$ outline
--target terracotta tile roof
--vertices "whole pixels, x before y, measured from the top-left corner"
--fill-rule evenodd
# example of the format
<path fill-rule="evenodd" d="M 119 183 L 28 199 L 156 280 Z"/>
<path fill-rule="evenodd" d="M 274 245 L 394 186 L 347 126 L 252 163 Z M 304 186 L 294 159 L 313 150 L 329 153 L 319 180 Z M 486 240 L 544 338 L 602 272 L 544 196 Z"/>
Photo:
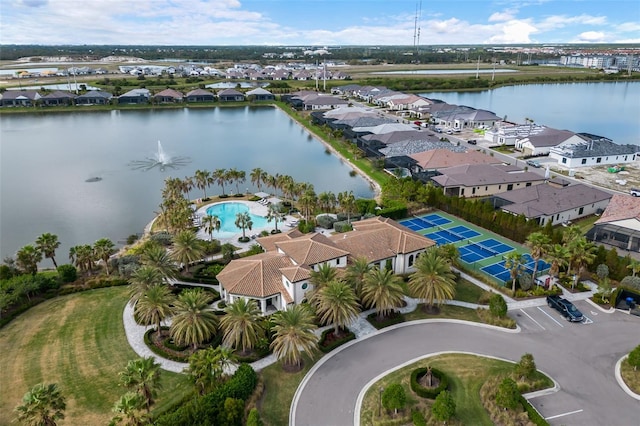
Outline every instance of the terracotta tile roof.
<path fill-rule="evenodd" d="M 478 151 L 471 151 L 460 153 L 449 150 L 441 149 L 437 149 L 408 155 L 417 161 L 419 166 L 427 170 L 438 169 L 462 165 L 473 164 L 500 164 L 501 160 L 482 153 Z"/>
<path fill-rule="evenodd" d="M 334 234 L 329 238 L 339 247 L 350 252 L 353 257 L 365 257 L 371 262 L 394 257 L 399 253 L 404 254 L 427 248 L 435 245 L 434 241 L 403 226 L 388 218 L 377 217 L 352 223 L 355 231 L 339 234 Z"/>
<path fill-rule="evenodd" d="M 274 245 L 292 259 L 298 265 L 313 265 L 341 257 L 349 255 L 349 252 L 339 248 L 328 238 L 322 234 L 315 233 L 305 234 L 295 239 L 279 241 Z"/>
<path fill-rule="evenodd" d="M 217 276 L 217 278 L 224 289 L 232 294 L 239 294 L 251 297 L 264 298 L 278 294 L 282 294 L 287 302 L 291 302 L 288 292 L 283 286 L 281 268 L 291 267 L 294 266 L 290 259 L 285 255 L 274 252 L 267 252 L 244 258 L 232 260 Z"/>
<path fill-rule="evenodd" d="M 608 205 L 600 218 L 594 224 L 598 224 L 609 223 L 629 219 L 635 219 L 640 221 L 640 198 L 631 196 L 629 195 L 615 194 L 611 199 Z"/>
<path fill-rule="evenodd" d="M 281 268 L 280 271 L 289 281 L 293 283 L 309 279 L 311 276 L 311 270 L 305 265 L 301 266 L 296 266 Z"/>
<path fill-rule="evenodd" d="M 282 241 L 286 241 L 303 236 L 304 234 L 297 229 L 292 229 L 290 231 L 269 236 L 263 237 L 256 239 L 256 242 L 266 251 L 272 251 L 276 250 L 276 243 Z"/>

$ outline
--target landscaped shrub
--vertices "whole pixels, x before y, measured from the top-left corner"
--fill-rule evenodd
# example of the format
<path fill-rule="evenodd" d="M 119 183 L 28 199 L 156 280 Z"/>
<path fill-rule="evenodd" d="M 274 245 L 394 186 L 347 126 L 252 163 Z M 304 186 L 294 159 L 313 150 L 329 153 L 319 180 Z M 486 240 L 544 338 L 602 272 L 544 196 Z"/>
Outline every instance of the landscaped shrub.
<path fill-rule="evenodd" d="M 519 391 L 516 383 L 513 379 L 509 378 L 503 379 L 498 388 L 496 395 L 496 403 L 501 407 L 508 409 L 516 409 L 520 401 L 521 395 Z"/>
<path fill-rule="evenodd" d="M 414 426 L 427 426 L 427 423 L 425 417 L 422 412 L 417 410 L 413 410 L 412 413 L 412 422 Z"/>
<path fill-rule="evenodd" d="M 230 398 L 246 401 L 252 394 L 256 386 L 258 379 L 257 375 L 253 369 L 247 364 L 241 364 L 233 376 L 226 382 L 222 384 L 213 391 L 203 396 L 198 396 L 188 401 L 174 411 L 165 413 L 155 420 L 154 424 L 158 426 L 180 426 L 203 425 L 221 425 L 226 424 L 227 420 L 225 416 L 225 401 Z"/>
<path fill-rule="evenodd" d="M 355 201 L 357 210 L 360 215 L 364 215 L 369 214 L 375 215 L 377 204 L 376 200 L 372 199 L 356 199 Z"/>
<path fill-rule="evenodd" d="M 162 245 L 163 246 L 168 246 L 172 244 L 173 242 L 173 236 L 169 233 L 165 231 L 155 233 L 151 235 L 150 240 L 158 243 Z"/>
<path fill-rule="evenodd" d="M 495 316 L 499 318 L 503 318 L 506 316 L 508 308 L 507 304 L 502 295 L 496 293 L 491 296 L 489 303 L 489 309 L 491 313 Z"/>
<path fill-rule="evenodd" d="M 333 229 L 333 224 L 338 220 L 328 215 L 323 215 L 317 218 L 317 222 L 318 226 L 323 228 L 326 229 Z"/>
<path fill-rule="evenodd" d="M 640 276 L 628 276 L 623 278 L 620 282 L 620 286 L 625 286 L 636 290 L 640 290 Z"/>
<path fill-rule="evenodd" d="M 447 389 L 448 385 L 448 379 L 444 373 L 434 368 L 431 368 L 431 374 L 441 382 L 434 388 L 428 388 L 421 385 L 418 381 L 428 372 L 428 367 L 423 368 L 419 368 L 413 371 L 411 375 L 410 385 L 413 392 L 419 396 L 425 398 L 434 399 L 443 391 Z"/>
<path fill-rule="evenodd" d="M 301 220 L 298 225 L 298 230 L 303 233 L 309 233 L 314 231 L 315 229 L 315 223 L 312 221 Z"/>
<path fill-rule="evenodd" d="M 398 311 L 392 311 L 394 312 L 384 317 L 382 321 L 378 321 L 377 313 L 372 313 L 367 316 L 367 320 L 378 330 L 392 325 L 401 323 L 405 321 L 404 316 Z"/>
<path fill-rule="evenodd" d="M 333 224 L 333 228 L 335 231 L 340 233 L 352 231 L 353 229 L 352 224 L 346 221 L 340 221 L 338 222 L 334 222 Z"/>
<path fill-rule="evenodd" d="M 436 420 L 441 421 L 446 423 L 455 413 L 456 405 L 454 400 L 452 396 L 448 391 L 444 390 L 437 396 L 431 409 L 432 413 Z"/>
<path fill-rule="evenodd" d="M 633 367 L 635 372 L 636 370 L 637 372 L 637 368 L 640 367 L 640 344 L 629 353 L 627 361 L 628 361 L 629 365 Z"/>
<path fill-rule="evenodd" d="M 549 426 L 549 424 L 531 404 L 521 395 L 519 399 L 520 404 L 521 404 L 527 413 L 529 419 L 537 426 Z"/>
<path fill-rule="evenodd" d="M 77 277 L 77 270 L 75 266 L 68 264 L 65 264 L 58 266 L 57 270 L 60 281 L 64 284 L 76 281 Z"/>
<path fill-rule="evenodd" d="M 405 407 L 407 399 L 405 391 L 403 386 L 399 383 L 394 383 L 389 386 L 383 391 L 382 398 L 382 404 L 385 409 L 390 410 L 394 410 L 395 414 L 399 410 L 401 410 Z"/>
<path fill-rule="evenodd" d="M 321 336 L 319 343 L 319 348 L 323 353 L 327 353 L 340 346 L 356 338 L 355 334 L 351 330 L 346 330 L 339 340 L 335 340 L 330 342 L 326 342 L 327 335 L 334 332 L 333 328 L 324 331 Z"/>
<path fill-rule="evenodd" d="M 383 208 L 377 212 L 380 216 L 387 217 L 393 219 L 401 219 L 407 217 L 408 211 L 406 204 L 399 202 L 387 202 Z"/>

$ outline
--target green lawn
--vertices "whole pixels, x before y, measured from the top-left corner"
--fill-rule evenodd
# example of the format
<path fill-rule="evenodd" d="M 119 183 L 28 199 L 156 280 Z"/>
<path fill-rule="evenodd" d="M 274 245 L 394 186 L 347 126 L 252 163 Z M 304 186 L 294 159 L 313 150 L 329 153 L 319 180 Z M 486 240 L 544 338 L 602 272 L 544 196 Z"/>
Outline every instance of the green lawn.
<path fill-rule="evenodd" d="M 628 360 L 624 360 L 621 364 L 621 375 L 625 383 L 631 390 L 637 394 L 640 394 L 640 369 L 634 371 L 633 367 L 629 364 Z"/>
<path fill-rule="evenodd" d="M 46 301 L 32 308 L 0 330 L 0 381 L 3 391 L 0 397 L 0 424 L 9 424 L 14 417 L 13 410 L 20 402 L 24 393 L 38 382 L 57 383 L 67 401 L 64 424 L 106 424 L 112 416 L 111 409 L 114 403 L 125 391 L 118 383 L 118 374 L 126 365 L 127 361 L 137 357 L 127 342 L 124 332 L 122 317 L 123 309 L 128 300 L 126 287 L 114 287 L 83 292 Z M 179 400 L 190 391 L 191 387 L 185 375 L 162 371 L 163 388 L 157 400 L 156 410 L 160 411 Z"/>
<path fill-rule="evenodd" d="M 415 395 L 410 387 L 410 376 L 412 371 L 417 368 L 431 366 L 444 372 L 449 378 L 449 390 L 453 395 L 456 405 L 456 411 L 455 418 L 448 422 L 449 425 L 493 425 L 480 399 L 480 389 L 487 379 L 492 377 L 509 375 L 513 369 L 513 364 L 493 359 L 463 354 L 448 354 L 422 360 L 387 375 L 368 390 L 363 401 L 361 413 L 361 425 L 386 425 L 411 424 L 410 416 L 411 408 L 419 409 L 424 413 L 428 412 L 431 402 Z M 379 390 L 395 383 L 400 383 L 404 386 L 408 402 L 405 412 L 406 420 L 394 419 L 384 413 L 380 417 Z M 430 420 L 429 424 L 439 424 Z M 548 386 L 552 381 L 548 380 Z"/>
<path fill-rule="evenodd" d="M 480 304 L 481 299 L 489 296 L 489 292 L 463 278 L 459 278 L 456 280 L 455 295 L 455 300 L 471 303 Z"/>

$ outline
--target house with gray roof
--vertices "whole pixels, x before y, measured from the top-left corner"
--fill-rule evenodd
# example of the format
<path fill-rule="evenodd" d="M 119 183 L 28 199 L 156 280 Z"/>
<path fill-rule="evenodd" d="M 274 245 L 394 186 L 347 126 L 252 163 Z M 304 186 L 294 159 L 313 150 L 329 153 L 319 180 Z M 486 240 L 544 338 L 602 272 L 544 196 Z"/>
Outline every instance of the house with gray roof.
<path fill-rule="evenodd" d="M 579 137 L 573 132 L 565 130 L 559 130 L 546 127 L 542 127 L 541 131 L 537 132 L 530 132 L 530 134 L 522 138 L 518 138 L 515 143 L 515 149 L 521 151 L 526 156 L 540 156 L 549 154 L 550 149 L 564 143 L 573 143 L 579 141 Z"/>
<path fill-rule="evenodd" d="M 188 92 L 186 95 L 187 102 L 211 102 L 215 101 L 215 96 L 212 92 L 202 89 L 198 88 Z"/>
<path fill-rule="evenodd" d="M 460 130 L 466 128 L 492 127 L 502 119 L 490 111 L 481 110 L 465 106 L 459 106 L 455 105 L 450 109 L 444 109 L 432 112 L 431 117 L 437 124 L 448 128 Z"/>
<path fill-rule="evenodd" d="M 634 162 L 637 160 L 640 150 L 638 146 L 629 144 L 623 145 L 616 144 L 612 141 L 604 137 L 585 133 L 578 133 L 579 140 L 572 139 L 550 149 L 549 157 L 557 160 L 559 165 L 569 168 L 574 168 L 587 166 L 606 165 L 614 165 Z"/>
<path fill-rule="evenodd" d="M 113 96 L 111 93 L 103 91 L 97 90 L 91 90 L 77 96 L 75 100 L 76 105 L 102 105 L 109 104 Z"/>
<path fill-rule="evenodd" d="M 246 96 L 247 96 L 249 100 L 261 101 L 270 100 L 274 100 L 275 96 L 269 91 L 263 88 L 258 88 L 254 89 L 247 92 L 246 91 Z"/>
<path fill-rule="evenodd" d="M 68 106 L 73 104 L 76 97 L 76 95 L 70 92 L 57 90 L 42 97 L 41 102 L 43 106 L 62 106 L 60 105 Z"/>
<path fill-rule="evenodd" d="M 523 215 L 529 220 L 534 220 L 542 226 L 549 224 L 556 225 L 573 220 L 603 212 L 609 203 L 612 194 L 590 186 L 579 183 L 567 186 L 561 186 L 546 184 L 532 186 L 498 194 L 493 197 L 494 205 L 509 213 L 516 215 Z"/>
<path fill-rule="evenodd" d="M 118 104 L 137 104 L 148 103 L 150 98 L 150 90 L 141 88 L 143 89 L 134 89 L 127 92 L 123 94 L 118 97 Z"/>
<path fill-rule="evenodd" d="M 313 94 L 307 95 L 302 98 L 302 106 L 304 110 L 326 110 L 340 108 L 348 105 L 350 103 L 348 101 L 331 95 L 327 95 L 315 93 Z"/>
<path fill-rule="evenodd" d="M 470 164 L 441 169 L 441 175 L 430 178 L 436 186 L 443 188 L 445 195 L 461 197 L 485 197 L 501 193 L 544 183 L 544 177 L 536 173 L 523 170 L 515 166 L 510 165 L 482 164 Z"/>
<path fill-rule="evenodd" d="M 6 90 L 4 93 L 0 94 L 1 97 L 0 102 L 2 106 L 34 106 L 38 100 L 42 97 L 37 91 L 33 90 Z"/>
<path fill-rule="evenodd" d="M 241 92 L 235 89 L 225 89 L 218 92 L 218 98 L 220 102 L 237 101 L 245 101 L 245 95 Z"/>

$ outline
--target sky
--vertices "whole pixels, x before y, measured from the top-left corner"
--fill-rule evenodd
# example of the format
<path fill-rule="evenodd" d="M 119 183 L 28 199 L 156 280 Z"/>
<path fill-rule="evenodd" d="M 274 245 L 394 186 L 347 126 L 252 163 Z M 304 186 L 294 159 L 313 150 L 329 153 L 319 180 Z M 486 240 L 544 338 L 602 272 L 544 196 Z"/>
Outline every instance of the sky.
<path fill-rule="evenodd" d="M 640 43 L 640 0 L 325 0 L 0 0 L 0 44 L 145 45 L 275 45 L 302 46 L 365 45 L 413 45 L 419 39 L 419 45 L 598 43 Z"/>

